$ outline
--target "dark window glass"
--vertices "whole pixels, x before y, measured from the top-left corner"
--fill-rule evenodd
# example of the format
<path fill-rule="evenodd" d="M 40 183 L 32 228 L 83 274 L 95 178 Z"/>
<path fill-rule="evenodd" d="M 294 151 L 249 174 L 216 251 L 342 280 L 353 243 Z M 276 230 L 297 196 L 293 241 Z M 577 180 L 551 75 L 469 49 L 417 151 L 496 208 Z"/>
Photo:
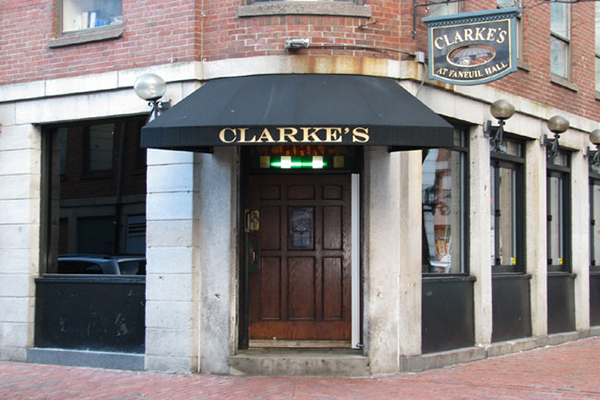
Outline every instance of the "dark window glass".
<path fill-rule="evenodd" d="M 145 211 L 146 177 L 145 169 L 139 168 L 139 136 L 144 117 L 116 120 L 76 123 L 44 129 L 44 202 L 43 212 L 45 228 L 45 273 L 85 273 L 120 274 L 117 262 L 124 255 L 139 255 L 143 261 L 145 250 L 145 234 L 146 228 Z M 146 268 L 139 265 L 127 267 L 128 273 L 143 274 Z M 89 263 L 88 268 L 80 267 L 85 262 Z M 79 262 L 79 269 L 75 269 L 74 262 Z M 107 168 L 113 173 L 105 174 Z"/>
<path fill-rule="evenodd" d="M 91 172 L 100 171 L 111 171 L 113 164 L 113 147 L 115 131 L 115 125 L 111 123 L 109 124 L 104 124 L 92 125 L 88 127 L 87 138 L 87 170 Z"/>

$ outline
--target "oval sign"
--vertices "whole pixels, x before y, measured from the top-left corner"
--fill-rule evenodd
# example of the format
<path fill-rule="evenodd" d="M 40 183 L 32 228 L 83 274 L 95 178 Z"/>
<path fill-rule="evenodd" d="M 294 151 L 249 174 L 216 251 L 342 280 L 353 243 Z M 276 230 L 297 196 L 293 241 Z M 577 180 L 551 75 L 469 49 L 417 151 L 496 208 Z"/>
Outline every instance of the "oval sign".
<path fill-rule="evenodd" d="M 495 49 L 489 46 L 478 44 L 471 45 L 463 46 L 453 50 L 447 55 L 447 59 L 450 64 L 461 67 L 472 67 L 484 65 L 492 61 L 496 55 Z"/>

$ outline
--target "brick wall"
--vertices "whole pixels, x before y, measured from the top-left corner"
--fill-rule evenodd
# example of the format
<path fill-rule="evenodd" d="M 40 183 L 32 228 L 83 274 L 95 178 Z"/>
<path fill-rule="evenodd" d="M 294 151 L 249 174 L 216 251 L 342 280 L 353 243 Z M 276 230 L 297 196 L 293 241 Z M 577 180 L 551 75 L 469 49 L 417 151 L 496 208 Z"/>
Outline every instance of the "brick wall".
<path fill-rule="evenodd" d="M 244 0 L 221 0 L 145 1 L 123 0 L 125 30 L 122 38 L 50 49 L 48 44 L 55 35 L 55 9 L 53 0 L 17 0 L 0 4 L 3 28 L 0 38 L 0 85 L 163 64 L 200 60 L 210 61 L 268 55 L 285 55 L 284 41 L 291 38 L 311 38 L 311 48 L 299 50 L 296 54 L 410 59 L 409 54 L 417 50 L 426 51 L 426 30 L 420 18 L 427 15 L 427 7 L 418 7 L 417 37 L 413 39 L 413 1 L 367 0 L 372 10 L 372 18 L 294 15 L 238 17 L 238 9 Z M 571 88 L 551 83 L 549 49 L 550 4 L 527 3 L 524 13 L 525 33 L 524 59 L 526 68 L 489 85 L 506 91 L 587 117 L 598 115 L 599 103 L 594 97 L 594 2 L 584 2 L 573 5 L 573 84 Z M 495 9 L 496 0 L 466 0 L 465 12 Z"/>
<path fill-rule="evenodd" d="M 194 0 L 149 0 L 143 1 L 123 0 L 123 10 L 125 31 L 122 38 L 55 48 L 49 48 L 52 39 L 56 37 L 56 0 L 16 0 L 0 2 L 0 13 L 2 20 L 2 32 L 0 36 L 0 85 L 55 78 L 120 70 L 157 64 L 163 64 L 193 60 L 197 58 L 195 43 L 199 35 L 197 25 L 200 9 Z"/>

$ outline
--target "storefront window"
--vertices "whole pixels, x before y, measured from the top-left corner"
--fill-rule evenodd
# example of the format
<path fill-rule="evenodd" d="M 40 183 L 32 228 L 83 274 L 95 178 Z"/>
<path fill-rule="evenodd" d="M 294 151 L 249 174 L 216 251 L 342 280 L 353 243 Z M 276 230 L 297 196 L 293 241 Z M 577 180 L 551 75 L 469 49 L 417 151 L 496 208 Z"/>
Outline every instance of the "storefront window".
<path fill-rule="evenodd" d="M 547 168 L 547 243 L 548 265 L 549 271 L 569 271 L 569 242 L 568 238 L 569 234 L 570 218 L 570 206 L 568 201 L 570 194 L 570 175 L 569 158 L 568 154 L 560 153 L 557 155 L 549 157 Z"/>
<path fill-rule="evenodd" d="M 594 165 L 590 163 L 590 265 L 590 269 L 596 271 L 600 271 L 600 166 Z"/>
<path fill-rule="evenodd" d="M 122 12 L 122 0 L 62 0 L 62 32 L 77 31 L 113 25 L 122 25 L 123 21 Z"/>
<path fill-rule="evenodd" d="M 465 256 L 465 225 L 466 205 L 465 201 L 466 175 L 466 143 L 464 132 L 456 131 L 455 136 L 456 147 L 452 149 L 434 149 L 424 150 L 422 191 L 423 192 L 423 273 L 466 273 Z"/>
<path fill-rule="evenodd" d="M 505 140 L 496 150 L 491 152 L 491 172 L 490 177 L 491 199 L 490 203 L 491 211 L 492 263 L 495 272 L 523 272 L 524 247 L 521 243 L 523 239 L 524 204 L 523 171 L 524 159 L 522 153 L 522 145 L 519 141 Z"/>
<path fill-rule="evenodd" d="M 146 180 L 145 169 L 139 169 L 140 152 L 139 141 L 140 130 L 144 123 L 144 118 L 131 118 L 123 120 L 102 121 L 90 123 L 77 123 L 46 129 L 44 133 L 44 152 L 46 160 L 44 168 L 46 200 L 43 213 L 46 227 L 46 273 L 73 274 L 143 275 L 145 271 L 145 208 Z"/>

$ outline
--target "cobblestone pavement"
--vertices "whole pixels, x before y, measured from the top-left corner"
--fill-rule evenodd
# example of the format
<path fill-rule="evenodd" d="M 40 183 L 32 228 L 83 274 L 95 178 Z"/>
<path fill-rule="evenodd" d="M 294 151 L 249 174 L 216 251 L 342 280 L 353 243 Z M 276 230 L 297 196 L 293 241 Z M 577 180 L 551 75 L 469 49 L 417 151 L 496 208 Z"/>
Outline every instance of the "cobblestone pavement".
<path fill-rule="evenodd" d="M 101 399 L 118 400 L 151 399 L 297 399 L 332 400 L 343 399 L 360 400 L 383 399 L 555 399 L 600 399 L 600 336 L 553 347 L 548 347 L 420 373 L 399 373 L 390 375 L 364 378 L 239 377 L 228 377 L 202 374 L 178 375 L 55 366 L 22 363 L 0 362 L 0 399 Z"/>

